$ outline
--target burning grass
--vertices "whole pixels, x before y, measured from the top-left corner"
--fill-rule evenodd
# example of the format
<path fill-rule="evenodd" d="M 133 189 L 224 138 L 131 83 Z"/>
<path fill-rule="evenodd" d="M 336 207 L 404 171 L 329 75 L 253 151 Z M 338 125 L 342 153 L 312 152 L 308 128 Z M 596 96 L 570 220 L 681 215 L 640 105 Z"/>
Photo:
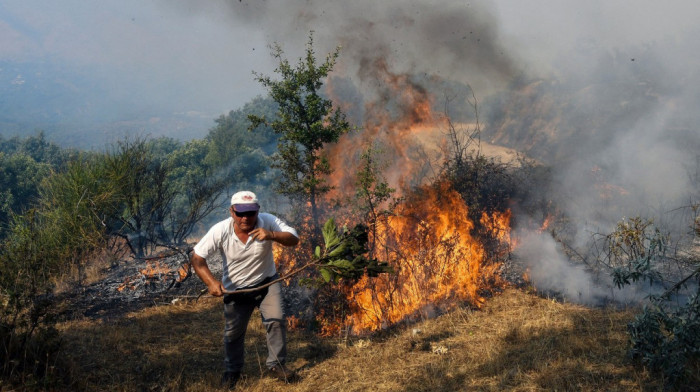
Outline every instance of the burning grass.
<path fill-rule="evenodd" d="M 412 195 L 397 209 L 397 214 L 388 218 L 387 226 L 379 228 L 377 254 L 387 256 L 387 262 L 394 268 L 394 273 L 358 282 L 351 292 L 353 313 L 347 323 L 356 332 L 375 330 L 412 318 L 417 314 L 431 313 L 430 309 L 462 301 L 478 307 L 483 300 L 480 291 L 493 289 L 498 283 L 497 263 L 486 263 L 484 250 L 479 240 L 471 235 L 474 224 L 469 220 L 467 208 L 463 200 L 452 188 L 451 182 L 443 182 L 433 187 L 426 187 Z M 509 219 L 504 219 L 503 226 L 509 230 Z"/>
<path fill-rule="evenodd" d="M 591 309 L 575 305 L 558 303 L 516 290 L 509 289 L 487 301 L 480 310 L 457 309 L 438 318 L 361 337 L 346 339 L 322 338 L 297 330 L 289 333 L 290 367 L 298 369 L 303 381 L 286 386 L 261 374 L 266 354 L 264 331 L 257 318 L 250 324 L 247 337 L 245 375 L 237 390 L 260 391 L 373 391 L 549 390 L 616 390 L 621 391 L 660 390 L 663 382 L 630 362 L 626 357 L 627 343 L 626 327 L 634 312 L 608 309 Z M 220 300 L 208 299 L 198 303 L 182 301 L 172 305 L 157 306 L 132 313 L 116 322 L 72 321 L 61 325 L 67 355 L 73 365 L 74 389 L 123 391 L 154 390 L 217 391 L 222 365 L 222 316 Z"/>

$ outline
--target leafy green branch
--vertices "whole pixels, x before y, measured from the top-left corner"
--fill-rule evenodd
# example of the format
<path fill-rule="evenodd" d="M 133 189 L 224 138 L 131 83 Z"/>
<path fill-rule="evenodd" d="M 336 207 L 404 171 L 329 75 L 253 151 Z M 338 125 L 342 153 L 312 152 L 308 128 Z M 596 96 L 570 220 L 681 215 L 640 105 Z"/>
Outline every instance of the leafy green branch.
<path fill-rule="evenodd" d="M 320 246 L 316 247 L 315 252 L 316 262 L 319 266 L 319 271 L 324 281 L 336 283 L 341 279 L 359 280 L 364 274 L 370 277 L 375 277 L 382 273 L 392 272 L 391 267 L 385 262 L 380 262 L 375 259 L 366 257 L 368 250 L 368 227 L 362 224 L 358 224 L 350 230 L 344 229 L 340 233 L 334 221 L 331 217 L 324 225 L 322 232 L 325 244 L 325 248 L 322 253 Z"/>

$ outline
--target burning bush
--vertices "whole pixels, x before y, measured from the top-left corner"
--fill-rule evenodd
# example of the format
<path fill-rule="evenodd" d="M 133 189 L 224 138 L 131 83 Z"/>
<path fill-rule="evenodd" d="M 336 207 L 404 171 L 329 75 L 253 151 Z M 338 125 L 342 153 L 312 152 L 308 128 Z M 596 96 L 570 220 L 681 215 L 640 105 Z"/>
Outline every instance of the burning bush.
<path fill-rule="evenodd" d="M 477 142 L 479 125 L 465 132 L 452 127 L 450 120 L 433 112 L 435 98 L 413 76 L 397 73 L 385 62 L 378 60 L 370 65 L 384 89 L 378 102 L 367 102 L 363 128 L 353 132 L 338 104 L 324 97 L 319 91 L 340 55 L 337 49 L 317 65 L 311 34 L 304 56 L 294 65 L 289 63 L 279 45 L 274 45 L 272 55 L 278 63 L 278 80 L 256 73 L 256 77 L 279 105 L 277 119 L 272 121 L 261 116 L 249 116 L 252 130 L 263 124 L 268 125 L 281 137 L 272 166 L 281 170 L 277 190 L 292 202 L 292 222 L 301 235 L 303 245 L 291 252 L 284 250 L 280 255 L 280 272 L 283 276 L 323 258 L 320 251 L 314 252 L 321 239 L 321 221 L 330 214 L 335 214 L 340 222 L 364 222 L 369 252 L 359 267 L 352 258 L 333 259 L 316 270 L 310 269 L 289 284 L 294 291 L 299 283 L 312 283 L 316 290 L 309 296 L 315 313 L 301 318 L 319 323 L 322 334 L 333 334 L 343 329 L 357 333 L 375 330 L 449 308 L 462 301 L 479 307 L 485 291 L 500 284 L 498 272 L 502 258 L 509 252 L 510 213 L 507 199 L 514 193 L 509 166 L 480 155 Z M 392 267 L 393 273 L 372 277 L 372 269 L 382 263 Z M 454 146 L 442 151 L 445 125 Z M 433 170 L 431 162 L 444 161 L 443 170 Z M 326 252 L 334 252 L 325 232 Z M 471 104 L 476 116 L 476 100 L 472 92 Z M 400 198 L 394 198 L 394 191 L 403 187 Z M 444 156 L 448 149 L 459 159 Z M 388 181 L 381 174 L 386 169 Z M 332 282 L 332 286 L 317 283 Z"/>
<path fill-rule="evenodd" d="M 344 329 L 350 332 L 357 333 L 381 329 L 403 321 L 432 316 L 436 313 L 462 303 L 478 306 L 483 302 L 484 292 L 500 284 L 498 273 L 499 263 L 485 259 L 485 251 L 481 241 L 472 235 L 474 224 L 469 218 L 468 210 L 463 200 L 447 180 L 418 188 L 406 197 L 386 220 L 379 221 L 371 243 L 375 244 L 374 254 L 378 260 L 378 265 L 386 264 L 391 267 L 392 273 L 372 277 L 371 269 L 357 281 L 358 276 L 342 275 L 328 270 L 323 276 L 328 280 L 336 280 L 338 284 L 333 288 L 322 288 L 315 301 L 317 308 L 316 320 L 322 334 L 333 335 Z M 509 214 L 505 213 L 488 217 L 485 221 L 498 222 L 498 227 L 509 227 Z"/>

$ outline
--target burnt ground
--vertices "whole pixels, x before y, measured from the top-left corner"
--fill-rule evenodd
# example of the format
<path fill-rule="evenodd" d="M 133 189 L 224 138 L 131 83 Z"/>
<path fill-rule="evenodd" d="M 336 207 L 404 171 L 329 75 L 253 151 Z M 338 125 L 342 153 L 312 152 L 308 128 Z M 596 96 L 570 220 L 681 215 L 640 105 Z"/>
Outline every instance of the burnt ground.
<path fill-rule="evenodd" d="M 58 311 L 63 318 L 71 319 L 82 318 L 109 320 L 119 319 L 129 313 L 151 306 L 172 304 L 182 300 L 196 300 L 206 288 L 204 284 L 188 265 L 189 254 L 167 251 L 162 254 L 140 259 L 131 258 L 120 260 L 104 271 L 104 278 L 98 282 L 61 294 L 58 298 L 63 307 Z M 311 309 L 308 290 L 300 287 L 288 287 L 283 285 L 285 292 L 285 307 L 290 314 L 302 316 Z M 222 261 L 218 255 L 208 260 L 208 265 L 213 274 L 220 279 L 222 271 Z"/>
<path fill-rule="evenodd" d="M 77 289 L 59 296 L 62 307 L 59 311 L 63 318 L 71 319 L 82 318 L 109 320 L 116 320 L 131 312 L 152 306 L 172 304 L 182 300 L 195 300 L 206 287 L 203 283 L 189 267 L 188 256 L 167 251 L 165 255 L 141 259 L 128 258 L 118 261 L 104 272 L 104 278 L 98 282 Z M 286 314 L 298 316 L 301 320 L 311 317 L 311 290 L 303 287 L 283 285 Z M 527 282 L 523 279 L 524 269 L 518 263 L 511 261 L 502 266 L 500 273 L 504 279 L 517 286 L 522 286 Z M 222 268 L 221 259 L 217 256 L 208 261 L 209 268 L 217 278 L 221 278 Z"/>
<path fill-rule="evenodd" d="M 120 260 L 105 271 L 103 280 L 59 296 L 62 307 L 60 312 L 64 318 L 72 319 L 83 318 L 110 320 L 119 319 L 128 313 L 152 306 L 172 304 L 184 299 L 191 300 L 197 299 L 206 287 L 189 266 L 188 261 L 189 255 L 168 251 L 163 254 L 141 259 L 132 258 Z M 301 318 L 312 317 L 309 313 L 312 307 L 310 289 L 297 286 L 283 286 L 286 312 Z M 501 266 L 500 275 L 507 281 L 516 286 L 524 286 L 527 282 L 523 277 L 525 270 L 522 264 L 512 259 Z M 222 266 L 221 257 L 217 256 L 208 261 L 209 268 L 217 278 L 221 278 Z"/>
<path fill-rule="evenodd" d="M 189 267 L 186 255 L 173 252 L 165 252 L 164 254 L 140 259 L 131 258 L 120 260 L 103 272 L 104 276 L 100 281 L 60 295 L 64 308 L 61 312 L 66 318 L 112 319 L 121 317 L 130 312 L 150 306 L 170 303 L 185 298 L 195 299 L 205 286 Z M 209 263 L 213 273 L 221 273 L 220 261 Z"/>

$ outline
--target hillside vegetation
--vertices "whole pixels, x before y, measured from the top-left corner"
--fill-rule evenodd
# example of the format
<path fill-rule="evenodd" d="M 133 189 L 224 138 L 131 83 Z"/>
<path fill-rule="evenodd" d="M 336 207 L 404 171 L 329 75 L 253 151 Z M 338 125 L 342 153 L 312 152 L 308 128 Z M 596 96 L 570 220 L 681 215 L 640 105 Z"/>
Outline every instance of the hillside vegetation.
<path fill-rule="evenodd" d="M 285 386 L 262 375 L 266 353 L 264 331 L 255 322 L 250 326 L 245 376 L 239 390 L 359 390 L 451 391 L 456 390 L 693 390 L 700 382 L 700 264 L 697 257 L 678 252 L 700 240 L 700 204 L 682 206 L 685 242 L 678 241 L 664 227 L 642 217 L 623 218 L 612 233 L 599 233 L 581 250 L 569 245 L 576 236 L 570 217 L 553 198 L 557 178 L 550 168 L 521 156 L 509 163 L 482 154 L 476 98 L 467 102 L 475 116 L 463 126 L 443 121 L 445 144 L 441 162 L 435 162 L 410 140 L 376 140 L 377 130 L 403 130 L 403 123 L 378 125 L 362 144 L 344 115 L 320 90 L 338 55 L 337 49 L 317 65 L 310 35 L 306 55 L 296 66 L 288 62 L 278 46 L 274 51 L 281 80 L 255 73 L 272 98 L 261 98 L 218 119 L 205 139 L 182 142 L 169 138 L 126 137 L 102 151 L 64 150 L 46 140 L 42 132 L 37 137 L 0 139 L 0 390 L 46 390 L 201 391 L 217 389 L 222 367 L 220 300 L 183 298 L 164 304 L 143 300 L 149 307 L 121 316 L 104 307 L 106 319 L 91 319 L 83 306 L 73 310 L 62 294 L 94 302 L 87 285 L 104 280 L 100 275 L 126 259 L 141 260 L 166 247 L 186 259 L 191 238 L 219 217 L 233 190 L 250 189 L 259 193 L 265 210 L 278 213 L 300 233 L 301 247 L 277 255 L 281 274 L 332 249 L 338 259 L 323 265 L 320 272 L 309 269 L 286 282 L 310 295 L 301 316 L 290 321 L 305 328 L 290 331 L 291 366 L 299 371 L 303 381 Z M 581 268 L 612 279 L 617 287 L 641 283 L 665 288 L 661 296 L 649 297 L 645 309 L 625 310 L 576 307 L 513 289 L 499 291 L 514 277 L 504 276 L 518 241 L 510 236 L 513 226 L 542 232 L 549 226 L 548 233 Z M 353 246 L 332 248 L 324 223 L 334 217 L 344 225 L 356 224 L 350 235 L 358 240 Z M 406 319 L 425 313 L 444 314 L 436 319 L 407 324 Z M 407 107 L 419 108 L 431 103 L 424 93 Z M 420 125 L 429 118 L 413 118 L 409 109 L 404 120 Z M 548 258 L 535 246 L 534 263 Z M 564 274 L 551 274 L 559 285 L 567 285 Z M 382 279 L 357 281 L 362 274 Z M 189 264 L 184 262 L 181 274 L 188 276 Z M 386 271 L 371 270 L 370 266 L 387 266 Z"/>

